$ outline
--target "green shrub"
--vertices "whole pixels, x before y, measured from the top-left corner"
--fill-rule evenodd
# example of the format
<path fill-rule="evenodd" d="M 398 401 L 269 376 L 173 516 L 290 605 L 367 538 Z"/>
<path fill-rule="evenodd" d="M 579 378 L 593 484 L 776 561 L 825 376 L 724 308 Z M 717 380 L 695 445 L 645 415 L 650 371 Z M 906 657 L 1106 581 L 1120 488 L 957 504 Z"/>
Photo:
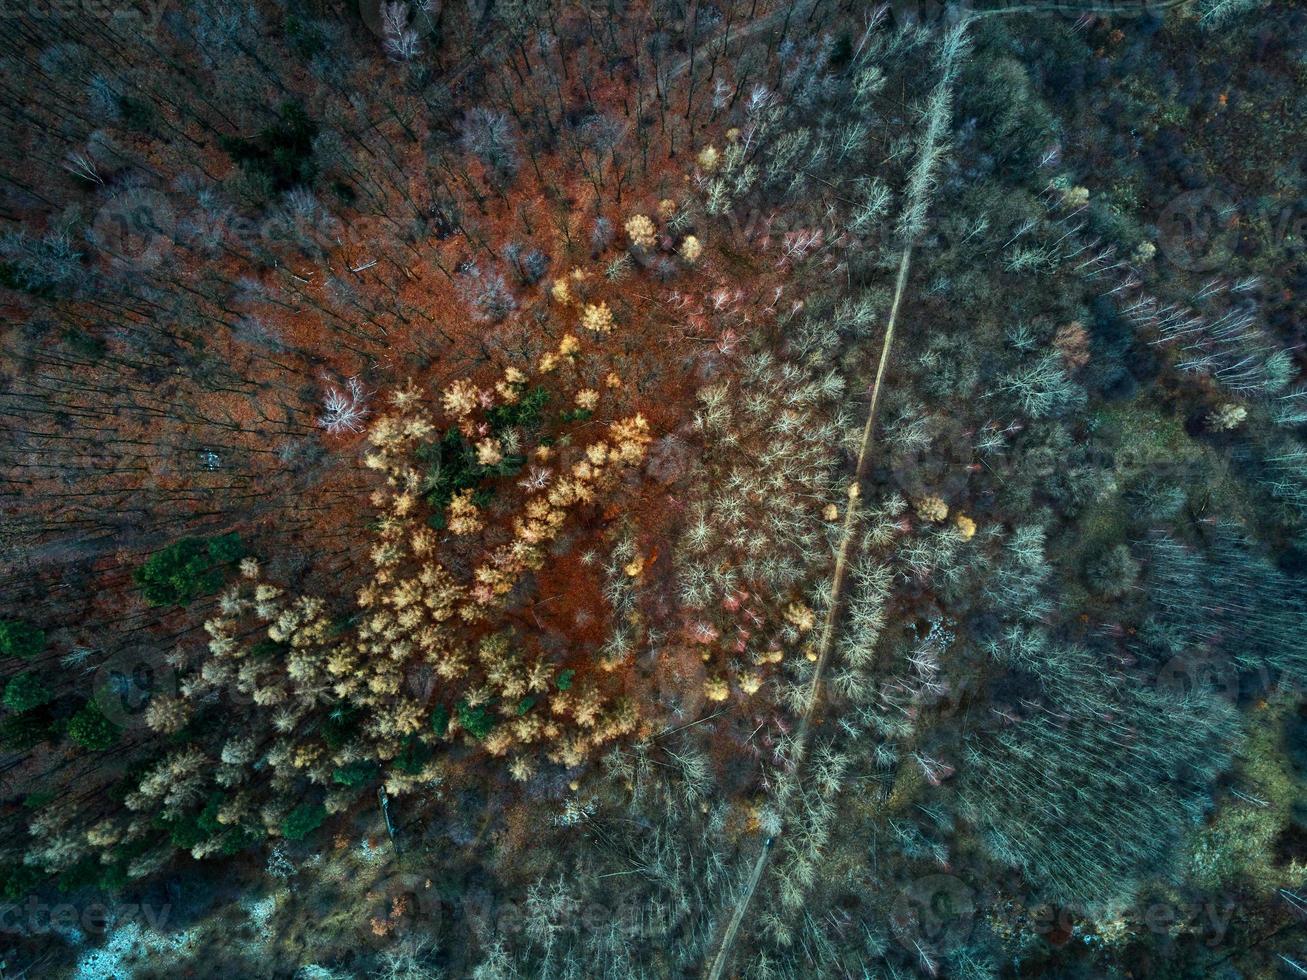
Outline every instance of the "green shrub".
<path fill-rule="evenodd" d="M 487 418 L 493 431 L 498 432 L 510 427 L 519 426 L 533 428 L 540 423 L 543 413 L 543 408 L 549 399 L 548 390 L 538 386 L 515 403 L 496 406 L 487 413 Z"/>
<path fill-rule="evenodd" d="M 238 534 L 231 532 L 226 534 L 217 536 L 208 540 L 207 546 L 211 559 L 216 562 L 226 564 L 232 564 L 244 557 L 246 552 Z"/>
<path fill-rule="evenodd" d="M 146 133 L 153 132 L 157 123 L 157 113 L 154 106 L 149 100 L 124 94 L 119 97 L 119 110 L 123 123 L 126 128 Z"/>
<path fill-rule="evenodd" d="M 12 677 L 7 684 L 3 696 L 3 702 L 6 707 L 16 712 L 22 713 L 49 702 L 54 696 L 37 674 L 25 672 Z"/>
<path fill-rule="evenodd" d="M 0 865 L 0 894 L 6 901 L 17 901 L 36 888 L 44 880 L 45 876 L 42 872 L 30 866 L 19 864 Z"/>
<path fill-rule="evenodd" d="M 449 710 L 443 705 L 438 705 L 433 711 L 431 717 L 431 726 L 434 733 L 439 737 L 443 738 L 447 735 L 450 718 Z"/>
<path fill-rule="evenodd" d="M 223 568 L 240 559 L 245 553 L 238 534 L 230 533 L 209 539 L 184 538 L 152 555 L 135 573 L 135 578 L 147 602 L 152 606 L 185 605 L 199 596 L 216 591 L 223 583 Z"/>
<path fill-rule="evenodd" d="M 299 841 L 320 827 L 325 820 L 327 815 L 325 808 L 320 804 L 313 804 L 305 803 L 298 806 L 282 821 L 281 828 L 282 834 L 286 839 Z"/>
<path fill-rule="evenodd" d="M 374 762 L 364 760 L 360 760 L 337 768 L 332 773 L 333 782 L 347 788 L 356 789 L 373 780 L 377 774 L 377 768 Z"/>
<path fill-rule="evenodd" d="M 209 797 L 204 808 L 194 815 L 181 815 L 172 820 L 162 821 L 162 825 L 169 829 L 171 842 L 179 849 L 189 850 L 221 833 L 224 829 L 216 817 L 224 799 L 222 792 L 214 792 Z"/>
<path fill-rule="evenodd" d="M 0 748 L 15 752 L 26 752 L 49 737 L 49 720 L 42 711 L 29 711 L 21 714 L 12 714 L 0 720 Z"/>
<path fill-rule="evenodd" d="M 415 734 L 408 737 L 401 752 L 395 757 L 394 762 L 395 767 L 405 774 L 415 775 L 421 772 L 434 754 L 434 749 L 420 741 Z"/>
<path fill-rule="evenodd" d="M 74 743 L 89 750 L 98 751 L 111 747 L 117 740 L 121 730 L 103 714 L 94 702 L 90 700 L 68 722 L 67 735 Z"/>
<path fill-rule="evenodd" d="M 28 794 L 23 803 L 24 809 L 34 810 L 38 810 L 45 806 L 56 798 L 57 794 L 52 790 L 43 790 Z"/>
<path fill-rule="evenodd" d="M 44 630 L 20 620 L 0 619 L 0 656 L 27 659 L 33 658 L 44 648 L 46 637 Z"/>
<path fill-rule="evenodd" d="M 481 468 L 476 460 L 475 448 L 456 430 L 449 430 L 438 441 L 421 446 L 416 453 L 418 459 L 428 464 L 428 470 L 424 478 L 423 491 L 433 508 L 443 511 L 455 494 L 463 490 L 475 487 L 481 476 Z"/>
<path fill-rule="evenodd" d="M 428 502 L 438 512 L 427 522 L 438 531 L 445 526 L 444 510 L 456 494 L 464 490 L 473 489 L 485 478 L 513 476 L 526 464 L 526 457 L 519 455 L 508 455 L 492 466 L 486 466 L 477 462 L 475 447 L 457 430 L 448 430 L 438 441 L 419 447 L 415 455 L 429 466 L 423 482 L 423 492 Z M 473 499 L 477 506 L 485 506 L 494 492 L 491 488 L 476 489 Z"/>
<path fill-rule="evenodd" d="M 96 886 L 100 879 L 103 869 L 98 857 L 90 856 L 80 860 L 60 873 L 56 880 L 56 887 L 60 893 L 67 893 L 77 891 L 83 888 Z"/>
<path fill-rule="evenodd" d="M 327 746 L 334 751 L 343 747 L 354 735 L 356 724 L 357 709 L 343 705 L 339 705 L 331 710 L 321 725 L 320 733 Z"/>
<path fill-rule="evenodd" d="M 461 727 L 476 739 L 483 739 L 495 726 L 496 720 L 488 705 L 482 705 L 472 708 L 462 699 L 458 704 L 456 710 Z"/>
<path fill-rule="evenodd" d="M 298 102 L 286 102 L 281 106 L 277 123 L 266 128 L 253 138 L 226 136 L 219 137 L 219 145 L 235 161 L 250 178 L 266 186 L 269 192 L 284 191 L 299 186 L 311 185 L 318 171 L 313 155 L 313 142 L 319 127 Z"/>

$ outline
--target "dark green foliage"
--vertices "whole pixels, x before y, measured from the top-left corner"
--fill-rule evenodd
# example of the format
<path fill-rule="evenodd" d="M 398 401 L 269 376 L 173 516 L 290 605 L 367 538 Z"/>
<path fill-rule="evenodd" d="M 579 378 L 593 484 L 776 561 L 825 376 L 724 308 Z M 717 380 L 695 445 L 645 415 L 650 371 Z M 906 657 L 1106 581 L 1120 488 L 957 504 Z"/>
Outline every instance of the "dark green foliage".
<path fill-rule="evenodd" d="M 0 619 L 0 657 L 15 657 L 21 659 L 32 659 L 44 648 L 46 637 L 44 630 L 24 621 L 11 619 Z"/>
<path fill-rule="evenodd" d="M 549 392 L 540 386 L 527 393 L 521 396 L 516 403 L 499 405 L 489 410 L 486 417 L 493 431 L 499 432 L 507 428 L 518 426 L 534 429 L 540 422 L 543 414 L 543 408 L 549 400 Z M 525 385 L 518 385 L 519 392 Z"/>
<path fill-rule="evenodd" d="M 30 281 L 14 263 L 0 263 L 0 285 L 17 293 L 30 293 L 34 295 L 42 295 L 48 300 L 56 294 L 49 286 L 43 287 Z"/>
<path fill-rule="evenodd" d="M 235 827 L 229 828 L 218 821 L 218 813 L 224 801 L 224 794 L 219 790 L 209 795 L 202 810 L 191 814 L 184 814 L 171 819 L 159 818 L 156 822 L 158 827 L 168 831 L 172 846 L 182 850 L 189 850 L 204 842 L 219 838 L 222 853 L 231 854 L 250 844 L 257 836 L 245 828 Z"/>
<path fill-rule="evenodd" d="M 229 856 L 254 845 L 264 839 L 261 830 L 249 827 L 227 828 L 220 840 L 220 853 L 225 856 Z"/>
<path fill-rule="evenodd" d="M 147 100 L 123 93 L 118 100 L 118 109 L 123 123 L 127 128 L 147 133 L 154 131 L 157 120 L 157 112 L 155 106 Z"/>
<path fill-rule="evenodd" d="M 208 797 L 203 808 L 194 813 L 180 815 L 171 819 L 159 818 L 154 821 L 159 828 L 168 831 L 170 844 L 181 850 L 189 850 L 207 841 L 218 839 L 220 853 L 227 855 L 233 854 L 255 842 L 258 838 L 258 834 L 246 827 L 228 827 L 218 821 L 218 813 L 224 801 L 224 794 L 220 791 L 213 791 Z"/>
<path fill-rule="evenodd" d="M 286 644 L 275 641 L 269 638 L 265 638 L 252 645 L 250 652 L 251 657 L 270 660 L 283 656 L 288 652 L 289 648 Z"/>
<path fill-rule="evenodd" d="M 320 804 L 303 803 L 299 805 L 282 821 L 281 830 L 283 837 L 289 840 L 296 841 L 301 840 L 320 827 L 327 817 L 327 810 Z"/>
<path fill-rule="evenodd" d="M 110 748 L 117 740 L 120 734 L 120 729 L 104 715 L 94 701 L 89 701 L 68 721 L 67 736 L 76 744 L 91 751 L 100 751 Z"/>
<path fill-rule="evenodd" d="M 106 893 L 111 894 L 118 892 L 127 885 L 129 879 L 126 864 L 116 864 L 108 866 L 103 872 L 98 883 L 100 889 Z"/>
<path fill-rule="evenodd" d="M 22 291 L 44 298 L 52 298 L 55 294 L 52 287 L 26 274 L 20 266 L 14 263 L 0 262 L 0 286 L 15 291 Z"/>
<path fill-rule="evenodd" d="M 9 901 L 18 901 L 41 884 L 47 876 L 36 868 L 23 864 L 0 865 L 0 896 Z"/>
<path fill-rule="evenodd" d="M 24 808 L 31 810 L 38 810 L 45 806 L 56 798 L 56 793 L 50 789 L 42 791 L 30 793 L 23 801 Z"/>
<path fill-rule="evenodd" d="M 223 563 L 234 563 L 245 556 L 245 550 L 238 534 L 232 532 L 209 539 L 207 545 L 210 557 L 214 562 Z"/>
<path fill-rule="evenodd" d="M 474 738 L 479 740 L 484 738 L 494 728 L 497 719 L 491 711 L 489 705 L 480 705 L 476 707 L 471 707 L 461 699 L 455 708 L 461 727 Z"/>
<path fill-rule="evenodd" d="M 335 707 L 328 713 L 320 728 L 321 737 L 328 747 L 334 751 L 343 747 L 353 736 L 356 730 L 358 709 L 343 704 Z"/>
<path fill-rule="evenodd" d="M 221 831 L 223 826 L 218 820 L 217 814 L 224 800 L 222 792 L 214 792 L 210 796 L 204 808 L 195 816 L 195 827 L 203 835 L 203 839 L 208 839 Z"/>
<path fill-rule="evenodd" d="M 91 856 L 82 859 L 59 874 L 56 880 L 56 886 L 58 891 L 65 894 L 81 889 L 98 885 L 103 871 L 103 867 L 97 857 Z"/>
<path fill-rule="evenodd" d="M 319 128 L 298 102 L 286 102 L 280 108 L 278 121 L 252 138 L 225 136 L 219 138 L 220 147 L 248 174 L 258 179 L 274 192 L 285 191 L 297 186 L 312 184 L 317 172 L 313 154 L 313 141 Z"/>
<path fill-rule="evenodd" d="M 188 850 L 195 847 L 207 839 L 208 835 L 203 832 L 195 818 L 184 816 L 165 824 L 169 830 L 169 839 L 173 846 L 181 850 Z"/>
<path fill-rule="evenodd" d="M 325 49 L 327 41 L 315 22 L 293 14 L 287 14 L 284 21 L 284 27 L 288 47 L 307 62 Z"/>
<path fill-rule="evenodd" d="M 1299 711 L 1288 716 L 1285 721 L 1284 732 L 1284 742 L 1286 754 L 1300 773 L 1307 773 L 1307 717 L 1304 713 L 1304 709 L 1300 707 Z"/>
<path fill-rule="evenodd" d="M 152 606 L 185 605 L 201 595 L 214 592 L 222 586 L 225 567 L 238 560 L 245 554 L 239 537 L 235 532 L 208 539 L 187 538 L 180 540 L 151 556 L 135 573 L 135 578 L 147 602 Z"/>
<path fill-rule="evenodd" d="M 519 455 L 506 455 L 495 465 L 479 467 L 484 477 L 510 477 L 516 475 L 526 463 L 526 457 Z M 479 506 L 484 506 L 493 494 L 493 490 L 489 488 L 484 488 L 473 495 L 473 501 Z M 487 494 L 481 499 L 477 498 L 483 494 Z"/>
<path fill-rule="evenodd" d="M 588 409 L 578 407 L 560 411 L 560 420 L 564 422 L 581 422 L 589 420 L 593 415 L 593 411 Z"/>
<path fill-rule="evenodd" d="M 3 696 L 3 705 L 13 711 L 22 713 L 47 703 L 53 698 L 53 693 L 37 674 L 30 672 L 24 672 L 12 677 L 6 685 Z"/>
<path fill-rule="evenodd" d="M 92 359 L 101 359 L 107 351 L 107 344 L 101 338 L 88 333 L 82 330 L 69 327 L 62 333 L 62 340 L 69 348 L 84 357 Z"/>
<path fill-rule="evenodd" d="M 1141 228 L 1127 216 L 1104 199 L 1098 198 L 1090 201 L 1085 213 L 1088 229 L 1108 241 L 1116 242 L 1124 247 L 1132 248 L 1146 238 Z"/>
<path fill-rule="evenodd" d="M 432 507 L 441 513 L 455 495 L 464 490 L 476 488 L 483 479 L 511 476 L 517 473 L 526 462 L 525 456 L 516 455 L 504 456 L 496 465 L 488 466 L 477 463 L 475 447 L 457 430 L 450 429 L 438 441 L 421 446 L 415 455 L 429 466 L 423 482 L 423 492 Z M 493 492 L 489 487 L 478 490 L 473 499 L 478 506 L 484 506 Z M 437 529 L 444 529 L 445 519 L 442 512 L 438 522 L 430 524 Z M 514 408 L 518 406 L 500 406 Z"/>
<path fill-rule="evenodd" d="M 450 719 L 450 714 L 448 708 L 443 705 L 437 705 L 433 711 L 431 717 L 430 722 L 432 730 L 438 737 L 443 738 L 447 736 Z"/>
<path fill-rule="evenodd" d="M 341 181 L 333 181 L 330 186 L 333 193 L 335 194 L 342 204 L 349 205 L 353 205 L 357 197 L 357 192 L 349 185 Z"/>
<path fill-rule="evenodd" d="M 50 736 L 49 720 L 41 711 L 29 711 L 24 713 L 8 715 L 0 720 L 0 749 L 16 752 L 26 752 Z"/>
<path fill-rule="evenodd" d="M 360 760 L 335 769 L 332 775 L 333 782 L 344 787 L 355 789 L 365 785 L 376 778 L 378 771 L 375 763 L 365 760 Z"/>
<path fill-rule="evenodd" d="M 847 30 L 837 36 L 829 56 L 829 63 L 831 68 L 837 70 L 841 69 L 849 63 L 853 55 L 853 43 L 852 36 Z"/>
<path fill-rule="evenodd" d="M 420 773 L 434 755 L 434 749 L 419 740 L 415 734 L 407 738 L 401 751 L 395 758 L 394 765 L 402 772 L 412 775 Z"/>
<path fill-rule="evenodd" d="M 475 487 L 481 476 L 481 466 L 477 463 L 475 449 L 458 430 L 451 429 L 443 434 L 438 441 L 426 444 L 417 450 L 417 458 L 429 466 L 423 482 L 423 489 L 429 503 L 438 510 L 443 510 L 458 492 Z"/>
<path fill-rule="evenodd" d="M 572 685 L 573 680 L 576 670 L 568 668 L 561 672 L 558 677 L 556 683 L 559 690 L 565 691 L 569 690 Z"/>

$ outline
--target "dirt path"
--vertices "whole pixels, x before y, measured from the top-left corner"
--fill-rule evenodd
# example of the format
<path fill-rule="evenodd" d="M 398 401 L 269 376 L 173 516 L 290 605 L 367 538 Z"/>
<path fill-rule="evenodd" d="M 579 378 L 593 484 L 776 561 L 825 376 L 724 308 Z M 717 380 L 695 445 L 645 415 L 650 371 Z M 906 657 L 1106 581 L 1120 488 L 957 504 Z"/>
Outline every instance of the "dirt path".
<path fill-rule="evenodd" d="M 781 809 L 801 781 L 814 716 L 821 702 L 824 676 L 834 646 L 862 502 L 862 489 L 869 467 L 882 388 L 910 270 L 916 229 L 904 233 L 905 243 L 898 268 L 895 290 L 885 331 L 853 478 L 848 489 L 848 499 L 819 651 L 806 706 L 795 732 L 793 769 L 777 790 Z M 951 92 L 966 27 L 964 22 L 945 43 L 941 78 L 933 94 L 917 167 L 912 174 L 904 216 L 912 212 L 915 204 L 927 199 L 933 182 L 930 172 L 938 155 L 943 125 L 942 113 L 951 113 Z M 721 980 L 732 956 L 736 940 L 773 853 L 777 839 L 786 831 L 784 826 L 764 843 L 721 939 L 703 974 L 706 980 Z"/>
<path fill-rule="evenodd" d="M 831 594 L 823 627 L 822 640 L 806 707 L 795 733 L 795 770 L 782 785 L 781 795 L 786 798 L 799 783 L 802 763 L 805 758 L 813 718 L 820 703 L 824 673 L 834 646 L 838 616 L 842 601 L 861 503 L 861 486 L 869 466 L 877 413 L 884 374 L 891 350 L 898 316 L 905 290 L 913 248 L 909 245 L 904 251 L 899 267 L 895 293 L 886 329 L 863 436 L 860 446 L 854 480 L 850 485 L 840 547 L 837 554 Z M 774 843 L 783 831 L 766 841 L 755 862 L 750 877 L 714 956 L 704 974 L 705 980 L 720 980 L 729 961 L 738 933 L 774 851 Z"/>

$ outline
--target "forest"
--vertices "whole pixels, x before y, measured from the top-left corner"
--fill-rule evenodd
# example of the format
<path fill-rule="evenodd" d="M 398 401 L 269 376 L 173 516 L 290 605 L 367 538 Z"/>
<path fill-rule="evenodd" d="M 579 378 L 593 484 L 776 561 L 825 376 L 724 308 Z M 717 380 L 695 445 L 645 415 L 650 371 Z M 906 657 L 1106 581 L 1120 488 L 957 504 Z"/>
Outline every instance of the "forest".
<path fill-rule="evenodd" d="M 1287 0 L 12 0 L 0 18 L 0 980 L 207 978 L 438 980 L 921 980 L 1279 980 L 1307 976 L 1307 11 Z"/>

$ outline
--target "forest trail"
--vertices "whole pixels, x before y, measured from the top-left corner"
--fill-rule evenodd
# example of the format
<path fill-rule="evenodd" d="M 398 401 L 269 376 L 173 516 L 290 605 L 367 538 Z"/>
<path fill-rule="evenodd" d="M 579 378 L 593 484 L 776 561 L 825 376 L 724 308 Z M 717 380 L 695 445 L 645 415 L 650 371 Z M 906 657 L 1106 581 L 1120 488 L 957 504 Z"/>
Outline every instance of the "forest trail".
<path fill-rule="evenodd" d="M 787 797 L 800 782 L 802 762 L 806 756 L 812 721 L 821 699 L 822 683 L 833 646 L 861 502 L 861 486 L 868 468 L 884 373 L 887 365 L 910 267 L 912 248 L 910 243 L 904 250 L 899 266 L 895 293 L 886 329 L 853 480 L 850 484 L 840 547 L 837 554 L 830 598 L 823 626 L 822 639 L 807 703 L 795 733 L 795 769 L 781 785 L 780 796 Z M 720 980 L 729 961 L 738 933 L 774 851 L 775 840 L 783 833 L 783 829 L 765 843 L 756 859 L 748 881 L 711 963 L 704 974 L 705 980 Z"/>
<path fill-rule="evenodd" d="M 909 275 L 914 244 L 920 229 L 906 217 L 912 213 L 924 214 L 924 204 L 933 185 L 933 169 L 941 150 L 940 143 L 944 122 L 951 117 L 951 93 L 968 22 L 962 21 L 944 43 L 941 78 L 931 97 L 917 165 L 911 178 L 900 227 L 906 229 L 892 303 L 886 326 L 853 478 L 849 486 L 840 544 L 836 558 L 820 647 L 806 705 L 794 735 L 793 768 L 778 788 L 780 810 L 801 782 L 814 714 L 820 705 L 825 672 L 833 650 L 862 501 L 862 487 L 869 469 L 882 388 Z M 737 938 L 775 849 L 776 840 L 786 831 L 783 825 L 762 847 L 716 950 L 702 976 L 707 980 L 721 980 L 729 963 Z"/>

